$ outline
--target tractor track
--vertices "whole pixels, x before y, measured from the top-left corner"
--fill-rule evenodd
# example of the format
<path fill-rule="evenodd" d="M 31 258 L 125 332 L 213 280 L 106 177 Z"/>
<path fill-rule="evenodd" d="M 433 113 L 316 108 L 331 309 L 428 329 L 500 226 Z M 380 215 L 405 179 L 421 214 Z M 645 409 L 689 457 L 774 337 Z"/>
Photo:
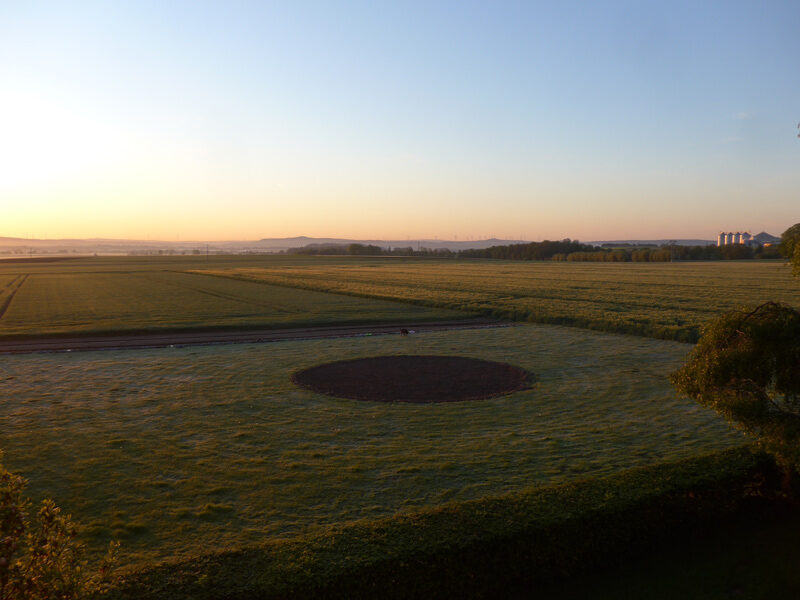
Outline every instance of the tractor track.
<path fill-rule="evenodd" d="M 26 274 L 24 275 L 20 275 L 10 282 L 3 288 L 2 292 L 5 292 L 11 290 L 7 297 L 2 302 L 0 305 L 0 319 L 3 318 L 16 294 L 30 275 Z"/>

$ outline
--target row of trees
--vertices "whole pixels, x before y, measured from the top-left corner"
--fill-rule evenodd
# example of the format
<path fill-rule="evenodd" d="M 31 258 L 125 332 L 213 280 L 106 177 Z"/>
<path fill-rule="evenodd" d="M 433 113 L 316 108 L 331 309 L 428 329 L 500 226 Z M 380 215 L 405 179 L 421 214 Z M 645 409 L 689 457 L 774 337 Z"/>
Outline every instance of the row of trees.
<path fill-rule="evenodd" d="M 593 246 L 568 239 L 558 241 L 548 241 L 496 246 L 484 249 L 471 249 L 455 252 L 446 248 L 431 249 L 423 247 L 415 249 L 411 247 L 382 248 L 378 246 L 355 243 L 347 244 L 310 244 L 302 247 L 287 250 L 288 254 L 318 255 L 384 256 L 429 256 L 471 258 L 483 258 L 517 260 L 548 260 L 557 255 L 562 256 L 578 252 L 591 252 L 597 249 Z"/>
<path fill-rule="evenodd" d="M 484 249 L 474 249 L 464 250 L 458 253 L 460 258 L 482 258 L 516 260 L 549 260 L 558 255 L 566 255 L 578 252 L 590 252 L 595 250 L 594 246 L 583 244 L 578 241 L 567 238 L 560 241 L 553 241 L 533 242 L 521 244 L 515 244 L 500 246 L 494 246 Z"/>
<path fill-rule="evenodd" d="M 431 249 L 422 247 L 415 250 L 411 247 L 400 247 L 384 249 L 378 246 L 355 243 L 349 244 L 311 244 L 298 248 L 289 249 L 285 252 L 289 254 L 312 255 L 338 255 L 361 256 L 427 256 L 452 257 L 458 254 L 446 248 Z"/>
<path fill-rule="evenodd" d="M 760 258 L 780 258 L 778 247 L 751 247 L 743 245 L 709 246 L 684 246 L 640 247 L 630 246 L 600 249 L 596 247 L 568 239 L 559 241 L 548 241 L 494 246 L 484 249 L 471 249 L 455 252 L 445 248 L 434 249 L 405 247 L 385 249 L 379 246 L 355 243 L 347 244 L 313 244 L 288 250 L 289 254 L 314 255 L 392 256 L 452 257 L 465 258 L 518 260 L 550 260 L 576 262 L 665 262 L 673 260 L 736 260 Z"/>
<path fill-rule="evenodd" d="M 587 252 L 575 252 L 567 255 L 557 254 L 552 257 L 553 260 L 569 261 L 612 262 L 668 262 L 674 260 L 732 260 L 780 258 L 781 254 L 778 248 L 773 246 L 753 248 L 745 245 L 707 246 L 683 246 L 674 245 L 657 248 L 647 248 L 633 249 L 623 248 L 595 250 Z"/>

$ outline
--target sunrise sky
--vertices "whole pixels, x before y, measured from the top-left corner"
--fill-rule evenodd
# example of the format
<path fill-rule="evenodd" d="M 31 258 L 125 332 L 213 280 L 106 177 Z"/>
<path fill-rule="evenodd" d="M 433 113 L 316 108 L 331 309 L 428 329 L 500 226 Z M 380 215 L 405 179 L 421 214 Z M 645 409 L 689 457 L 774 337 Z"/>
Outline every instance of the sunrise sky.
<path fill-rule="evenodd" d="M 0 236 L 51 238 L 93 237 L 183 240 L 228 240 L 301 235 L 368 239 L 465 238 L 581 239 L 714 238 L 720 229 L 780 232 L 800 220 L 800 33 L 800 1 L 439 2 L 417 2 L 52 2 L 0 1 Z"/>

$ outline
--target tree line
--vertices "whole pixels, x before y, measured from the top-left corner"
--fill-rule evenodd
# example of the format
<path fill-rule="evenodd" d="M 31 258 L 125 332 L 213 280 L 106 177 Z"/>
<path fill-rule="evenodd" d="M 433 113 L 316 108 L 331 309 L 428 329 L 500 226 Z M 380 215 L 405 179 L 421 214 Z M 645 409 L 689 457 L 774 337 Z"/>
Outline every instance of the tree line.
<path fill-rule="evenodd" d="M 662 262 L 696 260 L 734 260 L 780 258 L 781 254 L 777 246 L 752 247 L 743 245 L 708 246 L 652 245 L 641 247 L 626 245 L 611 248 L 594 246 L 567 238 L 560 241 L 546 241 L 493 246 L 483 249 L 471 249 L 455 251 L 445 248 L 433 249 L 422 247 L 416 249 L 409 247 L 383 248 L 379 246 L 355 243 L 345 244 L 312 244 L 287 250 L 287 254 L 318 255 L 444 257 L 469 259 L 550 260 L 569 262 Z"/>
<path fill-rule="evenodd" d="M 446 248 L 433 249 L 422 247 L 415 249 L 407 247 L 383 248 L 379 246 L 354 243 L 348 244 L 311 244 L 296 248 L 291 248 L 286 251 L 287 254 L 312 255 L 338 255 L 361 256 L 424 256 L 447 257 L 454 257 L 460 254 Z"/>

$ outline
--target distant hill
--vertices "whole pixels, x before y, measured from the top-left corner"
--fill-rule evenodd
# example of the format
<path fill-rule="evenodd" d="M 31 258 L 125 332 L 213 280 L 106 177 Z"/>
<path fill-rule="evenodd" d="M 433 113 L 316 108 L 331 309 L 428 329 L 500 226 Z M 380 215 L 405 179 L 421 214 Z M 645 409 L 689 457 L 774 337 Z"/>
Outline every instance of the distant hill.
<path fill-rule="evenodd" d="M 772 235 L 762 231 L 754 236 L 753 237 L 754 240 L 762 244 L 769 243 L 775 244 L 780 242 L 781 238 Z"/>
<path fill-rule="evenodd" d="M 314 238 L 303 236 L 288 238 L 268 238 L 259 240 L 255 243 L 266 248 L 283 249 L 296 248 L 313 244 L 324 245 L 345 245 L 353 243 L 378 246 L 382 248 L 400 248 L 404 247 L 437 249 L 446 248 L 451 250 L 474 249 L 481 249 L 493 246 L 527 243 L 521 240 L 505 240 L 493 238 L 482 240 L 476 240 L 464 241 L 429 239 L 422 238 L 401 240 L 378 240 L 374 239 L 366 240 L 334 238 Z"/>
<path fill-rule="evenodd" d="M 454 251 L 469 249 L 481 249 L 493 246 L 526 243 L 519 240 L 508 240 L 494 239 L 467 241 L 457 241 L 422 239 L 390 240 L 362 240 L 335 238 L 315 238 L 304 236 L 287 238 L 267 238 L 251 241 L 243 240 L 206 242 L 201 240 L 188 241 L 138 240 L 93 239 L 36 239 L 0 237 L 0 253 L 5 255 L 52 254 L 93 254 L 110 255 L 163 253 L 174 254 L 205 252 L 216 253 L 276 253 L 313 244 L 323 245 L 327 244 L 344 245 L 355 243 L 380 246 L 382 248 L 418 248 L 439 249 L 446 248 Z"/>
<path fill-rule="evenodd" d="M 314 244 L 319 245 L 345 245 L 353 243 L 378 246 L 382 248 L 445 249 L 455 251 L 530 243 L 523 240 L 507 240 L 494 238 L 479 240 L 444 240 L 423 238 L 398 240 L 365 240 L 338 238 L 319 238 L 304 236 L 283 238 L 265 238 L 258 240 L 241 240 L 208 242 L 200 240 L 182 241 L 103 239 L 29 239 L 9 237 L 0 237 L 0 252 L 4 255 L 37 254 L 95 254 L 110 255 L 166 253 L 170 254 L 211 253 L 275 253 Z M 612 245 L 653 245 L 658 246 L 672 242 L 682 246 L 715 245 L 715 240 L 687 239 L 671 240 L 665 239 L 643 240 L 628 239 L 585 242 L 593 246 Z M 781 239 L 762 231 L 753 238 L 761 243 L 777 243 Z"/>

